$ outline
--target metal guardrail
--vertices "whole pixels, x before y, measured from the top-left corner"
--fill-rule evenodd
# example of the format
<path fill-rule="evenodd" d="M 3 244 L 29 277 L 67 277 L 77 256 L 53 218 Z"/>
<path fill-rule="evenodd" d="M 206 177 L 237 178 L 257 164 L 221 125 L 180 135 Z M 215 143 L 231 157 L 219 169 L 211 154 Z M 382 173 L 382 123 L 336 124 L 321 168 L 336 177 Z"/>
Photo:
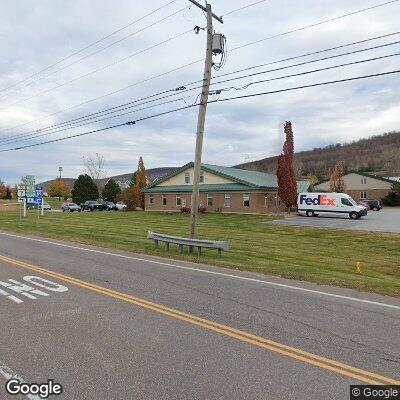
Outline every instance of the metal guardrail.
<path fill-rule="evenodd" d="M 223 250 L 225 251 L 229 251 L 230 245 L 229 241 L 219 241 L 203 240 L 172 236 L 163 234 L 155 233 L 157 232 L 148 231 L 147 239 L 153 239 L 155 247 L 158 247 L 159 242 L 165 243 L 165 247 L 168 252 L 171 244 L 178 244 L 181 254 L 183 251 L 183 246 L 189 246 L 189 252 L 192 252 L 195 247 L 198 249 L 198 253 L 201 254 L 201 248 L 213 248 L 218 250 L 218 254 L 221 255 Z"/>

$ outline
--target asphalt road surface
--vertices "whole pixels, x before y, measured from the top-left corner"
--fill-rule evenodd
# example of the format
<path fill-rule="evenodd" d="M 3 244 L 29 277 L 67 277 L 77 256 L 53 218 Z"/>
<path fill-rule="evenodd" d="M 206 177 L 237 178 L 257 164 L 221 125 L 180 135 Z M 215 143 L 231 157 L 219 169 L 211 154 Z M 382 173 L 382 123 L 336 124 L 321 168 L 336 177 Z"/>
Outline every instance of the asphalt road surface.
<path fill-rule="evenodd" d="M 386 208 L 379 211 L 369 211 L 368 215 L 356 220 L 352 220 L 347 216 L 343 216 L 337 215 L 333 216 L 329 215 L 321 215 L 317 217 L 310 217 L 294 215 L 291 217 L 285 219 L 268 222 L 275 225 L 298 226 L 321 228 L 358 230 L 376 232 L 400 233 L 400 207 L 394 208 Z"/>
<path fill-rule="evenodd" d="M 5 382 L 14 375 L 29 383 L 40 383 L 52 379 L 63 386 L 63 394 L 53 398 L 68 399 L 348 399 L 350 384 L 393 383 L 400 381 L 400 300 L 392 298 L 266 276 L 51 240 L 24 237 L 0 232 L 0 399 L 28 398 L 38 400 L 37 396 L 12 396 L 5 393 Z"/>

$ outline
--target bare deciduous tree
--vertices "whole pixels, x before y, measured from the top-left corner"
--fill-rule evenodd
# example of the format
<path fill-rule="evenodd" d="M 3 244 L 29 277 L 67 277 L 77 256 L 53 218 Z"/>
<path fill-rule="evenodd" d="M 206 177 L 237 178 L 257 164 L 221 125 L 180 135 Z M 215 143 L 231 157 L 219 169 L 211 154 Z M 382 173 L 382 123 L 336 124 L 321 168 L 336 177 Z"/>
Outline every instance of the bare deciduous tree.
<path fill-rule="evenodd" d="M 82 160 L 85 167 L 85 171 L 95 182 L 98 187 L 99 185 L 99 181 L 106 176 L 106 172 L 104 168 L 105 159 L 104 156 L 96 152 L 95 155 L 83 156 Z"/>

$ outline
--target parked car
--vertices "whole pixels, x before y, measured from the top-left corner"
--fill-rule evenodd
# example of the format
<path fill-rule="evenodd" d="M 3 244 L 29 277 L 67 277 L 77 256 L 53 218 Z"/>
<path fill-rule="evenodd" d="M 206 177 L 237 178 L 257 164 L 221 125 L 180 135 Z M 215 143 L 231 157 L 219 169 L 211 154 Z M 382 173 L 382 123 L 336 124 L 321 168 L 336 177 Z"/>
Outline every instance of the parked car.
<path fill-rule="evenodd" d="M 43 202 L 43 210 L 46 211 L 50 211 L 52 209 L 51 205 L 47 204 L 49 203 Z M 41 204 L 40 207 L 39 205 L 40 209 L 42 208 Z"/>
<path fill-rule="evenodd" d="M 121 211 L 122 209 L 122 211 L 126 209 L 127 208 L 126 204 L 125 204 L 121 201 L 118 202 L 114 205 L 118 208 L 117 209 Z"/>
<path fill-rule="evenodd" d="M 370 206 L 366 203 L 365 204 L 362 200 L 359 204 L 362 208 L 363 207 L 368 211 L 370 210 Z"/>
<path fill-rule="evenodd" d="M 97 201 L 87 201 L 81 205 L 81 209 L 84 211 L 103 211 L 103 205 Z"/>
<path fill-rule="evenodd" d="M 109 211 L 118 211 L 118 207 L 113 202 L 107 201 L 103 201 L 102 204 L 104 210 Z"/>
<path fill-rule="evenodd" d="M 375 210 L 373 211 L 378 211 L 382 209 L 382 205 L 380 201 L 375 199 L 365 199 L 361 202 L 368 205 L 370 209 Z"/>
<path fill-rule="evenodd" d="M 81 207 L 74 203 L 65 203 L 61 206 L 61 210 L 64 212 L 73 212 L 78 211 L 76 212 L 81 212 Z"/>

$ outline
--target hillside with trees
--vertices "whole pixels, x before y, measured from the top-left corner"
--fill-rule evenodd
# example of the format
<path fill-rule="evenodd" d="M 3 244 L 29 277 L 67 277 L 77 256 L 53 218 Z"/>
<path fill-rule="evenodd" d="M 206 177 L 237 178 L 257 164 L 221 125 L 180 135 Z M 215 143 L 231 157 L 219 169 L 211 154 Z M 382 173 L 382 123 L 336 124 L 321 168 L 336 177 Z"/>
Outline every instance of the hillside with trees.
<path fill-rule="evenodd" d="M 321 148 L 315 148 L 312 150 L 299 152 L 295 153 L 295 171 L 297 176 L 315 175 L 320 179 L 328 178 L 338 162 L 341 162 L 345 170 L 355 170 L 367 172 L 378 171 L 385 171 L 388 175 L 400 173 L 400 131 L 394 131 L 377 136 L 373 136 L 369 138 L 342 144 L 334 144 Z M 275 156 L 238 165 L 238 168 L 261 171 L 264 172 L 276 173 L 277 163 L 277 157 Z"/>

